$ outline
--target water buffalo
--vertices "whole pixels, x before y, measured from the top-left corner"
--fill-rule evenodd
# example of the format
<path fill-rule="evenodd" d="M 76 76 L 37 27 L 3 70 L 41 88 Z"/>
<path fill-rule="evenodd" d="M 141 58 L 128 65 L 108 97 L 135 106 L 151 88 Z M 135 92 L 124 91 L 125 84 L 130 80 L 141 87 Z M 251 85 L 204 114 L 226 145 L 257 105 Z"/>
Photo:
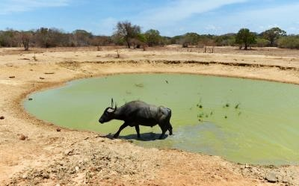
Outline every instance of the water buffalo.
<path fill-rule="evenodd" d="M 137 137 L 140 138 L 140 132 L 139 125 L 148 126 L 152 127 L 158 124 L 162 131 L 162 133 L 159 138 L 162 139 L 168 129 L 170 135 L 172 135 L 172 126 L 170 123 L 171 113 L 171 109 L 162 106 L 156 107 L 158 106 L 151 105 L 141 101 L 133 101 L 129 102 L 118 108 L 117 106 L 113 107 L 113 98 L 111 101 L 111 107 L 107 107 L 102 115 L 99 120 L 101 124 L 108 122 L 113 119 L 121 120 L 125 122 L 120 126 L 118 131 L 114 134 L 114 138 L 117 138 L 123 129 L 128 126 L 135 127 L 137 133 Z"/>

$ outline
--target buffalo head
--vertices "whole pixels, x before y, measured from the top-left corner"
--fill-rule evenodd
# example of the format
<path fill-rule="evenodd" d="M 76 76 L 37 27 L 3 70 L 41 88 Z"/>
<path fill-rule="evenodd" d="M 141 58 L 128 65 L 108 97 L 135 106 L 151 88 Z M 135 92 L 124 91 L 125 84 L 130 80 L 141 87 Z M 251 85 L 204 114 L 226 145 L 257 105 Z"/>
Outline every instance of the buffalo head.
<path fill-rule="evenodd" d="M 113 119 L 115 119 L 115 115 L 114 114 L 117 109 L 117 108 L 116 104 L 113 109 L 113 99 L 111 99 L 111 107 L 107 107 L 100 118 L 99 121 L 102 124 L 108 122 Z"/>

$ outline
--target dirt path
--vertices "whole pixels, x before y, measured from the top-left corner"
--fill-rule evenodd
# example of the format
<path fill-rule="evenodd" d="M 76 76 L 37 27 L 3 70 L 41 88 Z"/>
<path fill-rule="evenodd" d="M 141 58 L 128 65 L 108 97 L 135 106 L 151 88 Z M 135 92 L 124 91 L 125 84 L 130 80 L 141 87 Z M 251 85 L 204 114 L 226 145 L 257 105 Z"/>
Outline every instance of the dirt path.
<path fill-rule="evenodd" d="M 172 150 L 145 149 L 125 141 L 103 138 L 100 134 L 63 129 L 59 130 L 57 126 L 38 120 L 24 112 L 22 102 L 30 92 L 61 85 L 65 82 L 74 79 L 118 73 L 162 72 L 167 73 L 189 73 L 239 77 L 286 82 L 299 84 L 299 57 L 295 55 L 293 51 L 280 51 L 282 56 L 277 56 L 277 52 L 273 51 L 274 55 L 268 55 L 258 54 L 256 50 L 251 54 L 236 54 L 235 50 L 214 54 L 205 54 L 198 52 L 189 52 L 176 50 L 166 51 L 154 50 L 148 51 L 120 50 L 121 58 L 116 58 L 114 50 L 94 51 L 90 50 L 68 51 L 47 51 L 40 49 L 26 53 L 9 49 L 0 49 L 0 185 L 7 185 L 137 185 L 272 185 L 267 180 L 280 184 L 299 185 L 299 170 L 298 166 L 272 167 L 260 167 L 248 165 L 240 165 L 228 162 L 218 157 Z"/>

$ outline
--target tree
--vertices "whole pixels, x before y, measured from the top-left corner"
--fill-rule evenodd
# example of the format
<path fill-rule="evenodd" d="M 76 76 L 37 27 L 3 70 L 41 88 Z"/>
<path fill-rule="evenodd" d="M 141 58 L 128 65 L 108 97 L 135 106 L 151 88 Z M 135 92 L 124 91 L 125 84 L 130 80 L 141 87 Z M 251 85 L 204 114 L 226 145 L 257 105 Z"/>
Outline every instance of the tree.
<path fill-rule="evenodd" d="M 118 22 L 116 28 L 117 29 L 116 34 L 119 38 L 124 40 L 127 45 L 128 48 L 132 47 L 131 46 L 130 40 L 138 39 L 139 34 L 141 34 L 141 30 L 140 26 L 134 25 L 127 21 L 123 21 L 125 22 Z"/>
<path fill-rule="evenodd" d="M 47 48 L 52 47 L 63 46 L 67 45 L 65 40 L 69 40 L 66 38 L 65 39 L 65 35 L 62 31 L 55 28 L 45 28 L 41 27 L 43 28 L 38 29 L 35 34 L 35 41 L 38 46 Z"/>
<path fill-rule="evenodd" d="M 86 46 L 90 45 L 91 41 L 91 40 L 93 37 L 92 33 L 88 32 L 84 30 L 75 30 L 73 33 L 74 39 L 76 43 L 75 46 Z"/>
<path fill-rule="evenodd" d="M 241 45 L 240 48 L 241 50 L 243 43 L 244 45 L 244 50 L 247 50 L 250 45 L 250 44 L 254 44 L 256 41 L 255 39 L 256 37 L 254 33 L 250 32 L 250 30 L 246 28 L 241 28 L 243 29 L 240 29 L 236 36 L 236 43 Z"/>
<path fill-rule="evenodd" d="M 151 29 L 147 31 L 146 30 L 145 34 L 144 34 L 147 45 L 151 47 L 156 45 L 160 45 L 161 43 L 161 41 L 162 39 L 158 30 Z"/>
<path fill-rule="evenodd" d="M 278 38 L 279 39 L 280 36 L 285 36 L 286 34 L 286 33 L 283 29 L 282 31 L 279 27 L 275 27 L 273 28 L 272 28 L 263 32 L 262 35 L 262 36 L 270 42 L 270 46 L 272 47 L 276 45 L 275 42 Z"/>
<path fill-rule="evenodd" d="M 188 47 L 188 45 L 197 45 L 200 39 L 200 35 L 196 33 L 187 33 L 183 36 L 182 40 L 182 44 L 183 46 Z"/>
<path fill-rule="evenodd" d="M 30 46 L 30 44 L 32 40 L 33 36 L 33 32 L 31 31 L 24 31 L 20 32 L 19 36 L 19 40 L 20 40 L 23 46 L 25 51 L 28 51 Z"/>

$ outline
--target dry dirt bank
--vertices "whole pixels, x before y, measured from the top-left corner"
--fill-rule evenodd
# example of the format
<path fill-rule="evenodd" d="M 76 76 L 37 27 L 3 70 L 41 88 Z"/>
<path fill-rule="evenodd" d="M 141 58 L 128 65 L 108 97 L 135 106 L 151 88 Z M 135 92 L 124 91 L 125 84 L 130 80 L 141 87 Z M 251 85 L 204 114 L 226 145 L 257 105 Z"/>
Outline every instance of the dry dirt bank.
<path fill-rule="evenodd" d="M 299 84 L 299 58 L 291 51 L 282 51 L 280 56 L 277 56 L 277 51 L 272 51 L 273 55 L 267 49 L 267 55 L 253 51 L 245 54 L 235 53 L 234 49 L 214 54 L 204 54 L 199 51 L 161 50 L 140 51 L 119 49 L 120 58 L 116 58 L 116 50 L 108 50 L 96 51 L 92 49 L 86 50 L 82 49 L 74 51 L 61 51 L 57 49 L 50 51 L 38 49 L 25 53 L 18 50 L 0 49 L 0 119 L 0 138 L 0 185 L 128 185 L 265 185 L 270 184 L 265 178 L 279 185 L 299 185 L 299 170 L 298 166 L 272 167 L 262 167 L 234 164 L 217 157 L 171 150 L 145 149 L 121 140 L 112 140 L 101 137 L 101 134 L 63 129 L 58 132 L 56 126 L 33 118 L 24 112 L 21 103 L 28 93 L 42 89 L 60 85 L 69 80 L 80 78 L 118 73 L 130 73 L 153 72 L 207 74 L 271 80 Z"/>

